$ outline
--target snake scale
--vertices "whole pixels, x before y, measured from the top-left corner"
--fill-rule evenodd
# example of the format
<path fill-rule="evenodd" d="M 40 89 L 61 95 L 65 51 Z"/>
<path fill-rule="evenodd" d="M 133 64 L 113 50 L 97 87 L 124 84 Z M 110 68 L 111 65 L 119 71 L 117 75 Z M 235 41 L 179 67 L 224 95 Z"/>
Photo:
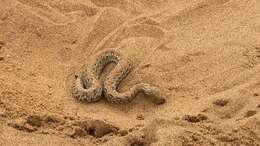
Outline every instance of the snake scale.
<path fill-rule="evenodd" d="M 165 102 L 165 99 L 161 97 L 160 90 L 156 87 L 146 83 L 142 83 L 136 84 L 127 91 L 121 93 L 117 90 L 120 83 L 124 78 L 128 75 L 132 68 L 132 64 L 129 59 L 125 57 L 117 51 L 113 49 L 107 49 L 109 50 L 102 51 L 94 56 L 94 60 L 90 64 L 89 68 L 85 69 L 83 72 L 78 75 L 75 75 L 74 83 L 72 89 L 72 96 L 80 101 L 93 102 L 100 100 L 103 95 L 109 102 L 116 104 L 125 104 L 131 102 L 135 98 L 137 94 L 142 92 L 152 98 L 155 104 L 161 104 Z M 116 65 L 115 67 L 103 81 L 101 81 L 101 75 L 105 67 L 111 63 L 115 63 Z"/>

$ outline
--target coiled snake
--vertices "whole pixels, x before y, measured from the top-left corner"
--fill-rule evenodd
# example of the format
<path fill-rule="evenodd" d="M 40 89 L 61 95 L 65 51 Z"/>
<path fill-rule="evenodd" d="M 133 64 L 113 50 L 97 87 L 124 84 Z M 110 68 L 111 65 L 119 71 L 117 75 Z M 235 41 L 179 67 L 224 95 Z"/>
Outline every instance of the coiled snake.
<path fill-rule="evenodd" d="M 131 70 L 132 69 L 132 65 L 128 58 L 126 58 L 120 53 L 113 49 L 109 49 L 101 52 L 96 55 L 94 60 L 88 69 L 84 70 L 81 74 L 75 76 L 75 80 L 72 89 L 72 96 L 80 101 L 93 102 L 100 100 L 103 95 L 109 102 L 117 104 L 125 104 L 131 102 L 135 98 L 137 94 L 141 92 L 147 95 L 152 98 L 155 104 L 161 104 L 165 102 L 165 99 L 161 97 L 160 90 L 156 87 L 149 84 L 143 83 L 136 84 L 127 91 L 122 93 L 117 91 L 118 86 L 122 80 L 126 77 Z M 104 68 L 111 63 L 116 63 L 116 66 L 102 82 L 100 78 Z"/>

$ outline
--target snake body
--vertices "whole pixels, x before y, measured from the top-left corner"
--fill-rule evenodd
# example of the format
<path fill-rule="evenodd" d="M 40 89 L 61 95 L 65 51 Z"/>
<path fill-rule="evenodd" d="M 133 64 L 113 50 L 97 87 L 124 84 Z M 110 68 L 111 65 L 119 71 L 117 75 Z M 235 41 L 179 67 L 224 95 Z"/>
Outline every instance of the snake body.
<path fill-rule="evenodd" d="M 99 53 L 95 56 L 94 63 L 90 64 L 90 68 L 85 70 L 81 74 L 76 76 L 75 82 L 72 89 L 72 93 L 73 97 L 79 100 L 89 102 L 94 102 L 99 100 L 103 95 L 109 102 L 117 104 L 125 104 L 131 102 L 135 98 L 138 93 L 143 93 L 153 98 L 154 104 L 161 104 L 165 102 L 165 99 L 161 97 L 160 90 L 156 87 L 146 83 L 140 83 L 135 85 L 125 92 L 118 92 L 118 87 L 121 81 L 128 75 L 132 68 L 132 65 L 129 59 L 125 57 L 120 53 L 113 49 L 108 49 L 110 50 L 103 51 Z M 116 65 L 115 67 L 103 81 L 101 81 L 101 75 L 105 67 L 111 63 L 115 63 Z"/>

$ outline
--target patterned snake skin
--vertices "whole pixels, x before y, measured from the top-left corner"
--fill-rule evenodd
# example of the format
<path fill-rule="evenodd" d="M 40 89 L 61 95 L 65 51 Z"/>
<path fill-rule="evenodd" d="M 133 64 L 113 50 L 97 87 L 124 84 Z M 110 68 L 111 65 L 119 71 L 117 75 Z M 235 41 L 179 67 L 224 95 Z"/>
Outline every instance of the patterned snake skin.
<path fill-rule="evenodd" d="M 131 70 L 132 69 L 131 62 L 121 54 L 113 49 L 108 49 L 110 50 L 103 51 L 95 56 L 94 63 L 90 64 L 90 68 L 84 71 L 79 75 L 75 75 L 75 82 L 72 89 L 72 93 L 73 97 L 81 101 L 92 102 L 98 101 L 103 95 L 109 102 L 117 104 L 125 104 L 131 102 L 135 98 L 137 94 L 141 92 L 147 95 L 152 98 L 155 104 L 161 104 L 165 102 L 165 99 L 161 97 L 160 90 L 156 87 L 149 84 L 144 83 L 140 83 L 135 85 L 125 92 L 121 93 L 117 91 L 118 86 L 122 80 L 126 77 Z M 115 63 L 116 66 L 102 82 L 100 78 L 104 68 L 111 63 Z"/>

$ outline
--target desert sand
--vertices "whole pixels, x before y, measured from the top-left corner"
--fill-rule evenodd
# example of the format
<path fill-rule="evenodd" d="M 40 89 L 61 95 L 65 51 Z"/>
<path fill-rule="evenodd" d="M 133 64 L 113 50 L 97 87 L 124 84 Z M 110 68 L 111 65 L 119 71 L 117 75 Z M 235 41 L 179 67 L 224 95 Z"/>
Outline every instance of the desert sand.
<path fill-rule="evenodd" d="M 20 146 L 35 145 L 39 146 L 54 145 L 103 145 L 128 146 L 212 145 L 260 145 L 260 0 L 255 0 L 0 0 L 0 145 L 11 145 Z M 157 86 L 165 97 L 166 103 L 159 105 L 153 104 L 146 95 L 139 94 L 130 104 L 122 105 L 115 105 L 108 102 L 104 99 L 94 103 L 85 103 L 77 101 L 71 96 L 70 87 L 74 79 L 74 74 L 83 68 L 94 54 L 109 48 L 116 48 L 129 57 L 134 63 L 132 72 L 120 84 L 119 91 L 125 91 L 135 84 L 144 82 Z M 114 67 L 112 66 L 105 71 L 104 76 Z"/>

